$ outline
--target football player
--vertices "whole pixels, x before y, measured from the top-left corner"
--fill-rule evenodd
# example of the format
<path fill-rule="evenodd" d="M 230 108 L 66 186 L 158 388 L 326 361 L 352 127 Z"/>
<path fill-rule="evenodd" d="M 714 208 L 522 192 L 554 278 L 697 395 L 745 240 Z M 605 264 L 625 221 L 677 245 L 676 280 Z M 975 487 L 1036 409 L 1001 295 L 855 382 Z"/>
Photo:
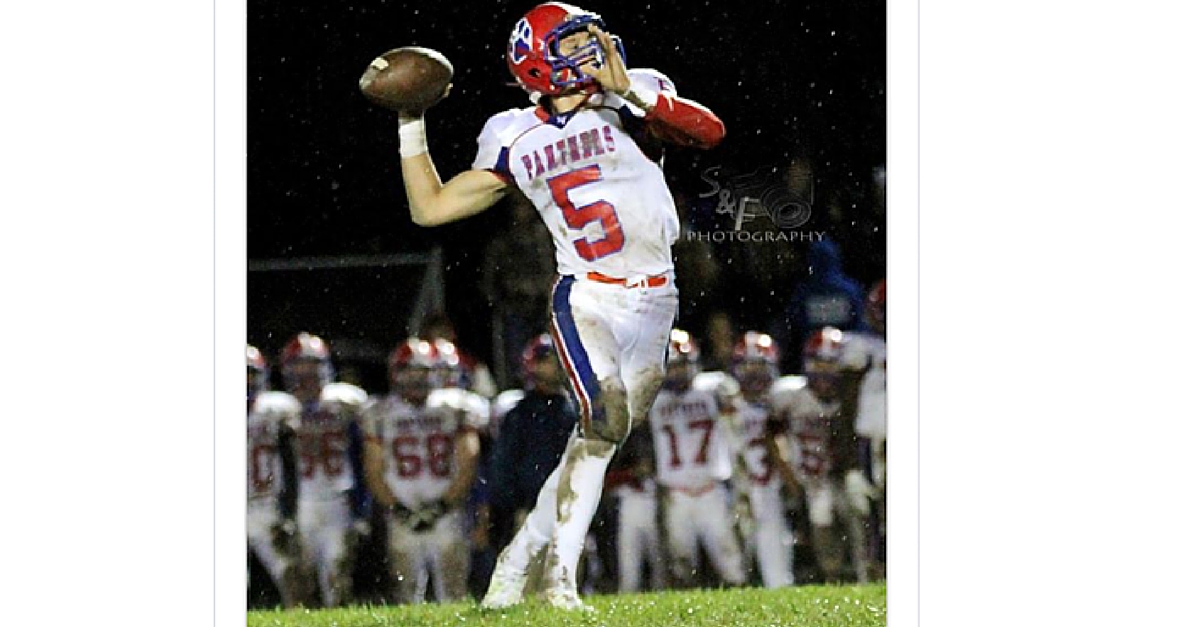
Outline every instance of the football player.
<path fill-rule="evenodd" d="M 743 334 L 732 350 L 731 371 L 737 392 L 728 403 L 733 418 L 739 487 L 746 494 L 751 523 L 749 533 L 744 534 L 749 553 L 755 554 L 758 568 L 764 587 L 775 588 L 793 585 L 793 569 L 794 535 L 788 524 L 781 491 L 782 480 L 769 453 L 768 440 L 772 437 L 770 395 L 772 390 L 789 386 L 793 378 L 780 378 L 778 369 L 779 353 L 777 345 L 768 334 L 753 331 Z"/>
<path fill-rule="evenodd" d="M 843 556 L 849 550 L 856 579 L 860 582 L 868 581 L 865 527 L 867 505 L 857 488 L 861 474 L 857 461 L 857 440 L 854 428 L 854 418 L 859 389 L 858 378 L 847 372 L 844 363 L 845 342 L 842 332 L 832 327 L 825 327 L 813 333 L 804 346 L 805 383 L 804 387 L 778 388 L 772 395 L 773 412 L 783 421 L 794 452 L 791 463 L 779 465 L 784 481 L 804 495 L 812 529 L 812 540 L 819 567 L 826 580 L 832 582 L 840 580 L 844 561 Z M 782 451 L 772 453 L 782 459 Z"/>
<path fill-rule="evenodd" d="M 886 526 L 886 448 L 887 426 L 886 379 L 887 368 L 886 333 L 886 282 L 881 280 L 868 291 L 865 313 L 868 330 L 843 334 L 846 346 L 843 359 L 846 367 L 861 378 L 854 428 L 860 439 L 860 462 L 865 470 L 860 480 L 857 475 L 850 475 L 851 485 L 857 487 L 862 497 L 871 500 L 871 542 L 872 564 L 881 566 L 886 553 L 884 538 Z"/>
<path fill-rule="evenodd" d="M 728 493 L 725 483 L 732 475 L 732 455 L 727 433 L 719 424 L 720 414 L 716 394 L 692 387 L 698 369 L 699 351 L 687 332 L 673 329 L 670 338 L 664 382 L 650 412 L 650 427 L 653 434 L 657 483 L 663 487 L 664 517 L 672 574 L 676 583 L 685 586 L 692 585 L 698 564 L 698 549 L 701 544 L 726 585 L 741 585 L 746 582 L 741 553 L 734 533 Z"/>
<path fill-rule="evenodd" d="M 653 440 L 648 421 L 634 425 L 627 441 L 614 459 L 606 479 L 606 488 L 611 488 L 617 499 L 617 539 L 618 591 L 623 592 L 664 589 L 666 578 L 661 543 L 661 520 L 655 477 Z M 648 566 L 650 574 L 648 586 L 643 587 L 643 568 Z"/>
<path fill-rule="evenodd" d="M 369 524 L 365 517 L 366 503 L 361 451 L 362 447 L 360 412 L 367 399 L 367 393 L 357 386 L 333 382 L 334 372 L 329 347 L 321 337 L 302 332 L 290 340 L 282 350 L 280 361 L 285 388 L 301 403 L 302 411 L 298 433 L 298 526 L 305 564 L 317 577 L 322 605 L 329 608 L 348 602 L 352 591 L 352 573 L 356 549 L 369 531 Z"/>
<path fill-rule="evenodd" d="M 368 436 L 365 451 L 367 481 L 376 502 L 389 510 L 389 555 L 397 587 L 398 602 L 413 603 L 424 601 L 430 583 L 437 601 L 461 600 L 467 595 L 468 547 L 463 527 L 462 506 L 474 481 L 479 447 L 477 431 L 480 425 L 464 408 L 432 398 L 449 363 L 435 345 L 412 337 L 395 348 L 388 363 L 390 394 L 370 404 L 365 413 Z"/>
<path fill-rule="evenodd" d="M 483 212 L 516 187 L 537 209 L 555 242 L 559 279 L 552 291 L 552 323 L 556 345 L 581 413 L 580 429 L 568 444 L 559 471 L 550 476 L 536 507 L 499 559 L 482 606 L 488 608 L 508 607 L 520 601 L 530 558 L 548 545 L 546 572 L 552 583 L 545 596 L 555 608 L 584 608 L 576 587 L 576 572 L 587 531 L 598 504 L 608 463 L 635 421 L 644 419 L 663 378 L 662 359 L 678 304 L 670 247 L 681 229 L 661 161 L 663 143 L 700 148 L 712 148 L 724 137 L 724 125 L 709 109 L 677 95 L 672 80 L 652 69 L 627 69 L 620 40 L 606 33 L 600 15 L 570 5 L 552 2 L 535 6 L 518 21 L 508 42 L 507 61 L 512 74 L 529 95 L 534 106 L 500 112 L 487 121 L 478 139 L 479 149 L 472 168 L 443 183 L 428 153 L 424 118 L 401 115 L 399 125 L 401 165 L 411 218 L 418 224 L 432 227 Z"/>
<path fill-rule="evenodd" d="M 303 585 L 298 544 L 296 540 L 296 469 L 293 442 L 301 411 L 299 402 L 289 394 L 267 390 L 268 368 L 265 359 L 257 348 L 248 345 L 246 351 L 248 386 L 247 453 L 247 531 L 249 548 L 268 571 L 280 593 L 283 606 L 290 609 L 302 601 Z"/>

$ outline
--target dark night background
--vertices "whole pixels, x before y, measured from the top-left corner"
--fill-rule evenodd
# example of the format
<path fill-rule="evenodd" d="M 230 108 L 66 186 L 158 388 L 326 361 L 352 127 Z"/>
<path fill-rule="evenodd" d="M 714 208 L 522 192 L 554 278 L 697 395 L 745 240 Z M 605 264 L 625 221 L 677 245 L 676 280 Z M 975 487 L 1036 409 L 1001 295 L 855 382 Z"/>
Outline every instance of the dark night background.
<path fill-rule="evenodd" d="M 445 262 L 446 309 L 458 327 L 461 346 L 486 359 L 491 351 L 490 307 L 478 289 L 480 258 L 490 235 L 505 226 L 512 210 L 503 205 L 457 224 L 425 230 L 409 221 L 400 174 L 394 115 L 370 105 L 357 90 L 357 79 L 373 57 L 390 48 L 417 44 L 442 51 L 455 65 L 454 93 L 427 114 L 431 154 L 445 180 L 469 166 L 476 151 L 475 139 L 486 118 L 499 110 L 529 105 L 524 93 L 511 83 L 503 58 L 511 27 L 533 2 L 417 3 L 373 0 L 303 5 L 275 0 L 249 2 L 248 181 L 248 249 L 251 262 L 292 257 L 409 253 L 441 246 Z M 730 221 L 694 196 L 707 188 L 699 174 L 712 165 L 741 173 L 774 168 L 779 177 L 794 160 L 807 161 L 813 174 L 814 218 L 805 228 L 827 231 L 841 245 L 847 273 L 866 286 L 884 276 L 885 221 L 882 194 L 872 185 L 872 172 L 885 163 L 885 3 L 881 0 L 790 2 L 749 0 L 735 3 L 648 2 L 644 3 L 588 2 L 582 6 L 602 14 L 610 30 L 624 39 L 629 67 L 654 67 L 674 79 L 680 94 L 707 105 L 724 120 L 729 134 L 720 146 L 710 152 L 668 151 L 667 180 L 692 206 L 687 215 L 699 230 L 732 228 Z M 273 356 L 292 333 L 305 329 L 333 338 L 356 338 L 390 348 L 405 333 L 403 307 L 415 282 L 396 275 L 410 269 L 367 272 L 252 272 L 249 281 L 249 340 Z M 713 256 L 722 270 L 717 299 L 740 327 L 768 328 L 779 316 L 797 281 L 806 276 L 805 243 L 789 244 L 790 250 L 734 242 L 712 245 Z M 699 322 L 705 312 L 684 310 L 681 322 Z"/>

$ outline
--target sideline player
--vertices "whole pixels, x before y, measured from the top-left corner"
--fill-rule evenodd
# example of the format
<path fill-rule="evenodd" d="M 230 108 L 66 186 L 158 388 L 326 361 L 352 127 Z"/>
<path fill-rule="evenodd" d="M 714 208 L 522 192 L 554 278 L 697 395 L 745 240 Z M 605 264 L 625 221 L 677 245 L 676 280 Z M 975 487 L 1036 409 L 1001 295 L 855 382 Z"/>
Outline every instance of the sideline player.
<path fill-rule="evenodd" d="M 787 522 L 782 492 L 782 480 L 769 453 L 768 440 L 774 436 L 770 424 L 772 413 L 770 395 L 772 391 L 789 385 L 791 378 L 780 379 L 778 370 L 779 354 L 777 345 L 769 335 L 750 330 L 741 337 L 732 352 L 731 373 L 737 383 L 738 395 L 731 401 L 740 480 L 748 497 L 753 530 L 746 538 L 755 556 L 764 587 L 769 589 L 790 586 L 794 580 L 793 569 L 794 535 Z"/>
<path fill-rule="evenodd" d="M 673 330 L 670 337 L 665 378 L 660 392 L 652 406 L 650 413 L 657 481 L 664 489 L 663 505 L 667 544 L 671 559 L 671 571 L 675 584 L 685 587 L 694 585 L 699 556 L 698 549 L 702 546 L 725 585 L 743 585 L 745 578 L 741 552 L 734 532 L 728 492 L 724 483 L 732 476 L 732 455 L 727 431 L 721 424 L 717 396 L 713 391 L 695 389 L 693 382 L 698 372 L 699 351 L 685 331 Z"/>
<path fill-rule="evenodd" d="M 552 323 L 556 345 L 581 412 L 580 427 L 516 537 L 502 553 L 483 602 L 485 608 L 502 608 L 520 602 L 530 559 L 548 545 L 546 598 L 555 608 L 585 608 L 577 593 L 576 571 L 590 521 L 596 511 L 607 465 L 635 421 L 643 420 L 662 380 L 662 359 L 678 304 L 670 247 L 681 230 L 673 200 L 664 177 L 661 160 L 663 142 L 700 148 L 714 147 L 724 136 L 724 125 L 709 109 L 678 96 L 669 78 L 654 70 L 627 70 L 619 41 L 605 32 L 601 16 L 570 5 L 547 3 L 536 6 L 517 22 L 509 41 L 507 57 L 509 69 L 535 105 L 497 113 L 483 127 L 473 168 L 443 183 L 428 153 L 424 119 L 401 116 L 399 128 L 401 163 L 411 217 L 418 225 L 433 226 L 458 220 L 488 209 L 514 186 L 535 205 L 555 242 L 559 278 L 551 294 Z"/>
<path fill-rule="evenodd" d="M 308 568 L 316 572 L 322 604 L 327 607 L 339 606 L 350 600 L 355 553 L 361 540 L 369 531 L 369 524 L 364 518 L 366 503 L 361 457 L 362 440 L 358 415 L 367 399 L 366 392 L 354 385 L 333 382 L 334 374 L 329 347 L 321 337 L 301 332 L 284 347 L 280 360 L 285 387 L 302 405 L 302 415 L 297 433 L 299 474 L 298 525 L 304 559 Z"/>
<path fill-rule="evenodd" d="M 299 402 L 287 393 L 267 390 L 268 368 L 265 359 L 256 347 L 247 345 L 246 352 L 248 376 L 247 463 L 247 535 L 250 549 L 269 573 L 280 594 L 283 607 L 290 608 L 299 605 L 303 594 L 303 584 L 295 523 L 297 482 L 294 448 L 295 430 L 299 423 L 301 410 Z"/>
<path fill-rule="evenodd" d="M 841 579 L 845 553 L 849 552 L 856 580 L 863 584 L 869 579 L 865 526 L 868 504 L 861 492 L 862 475 L 857 463 L 857 440 L 853 424 L 859 389 L 859 378 L 847 370 L 844 364 L 845 343 L 842 332 L 832 327 L 825 327 L 813 333 L 804 346 L 805 386 L 798 389 L 780 390 L 772 394 L 775 413 L 784 424 L 797 454 L 792 463 L 780 465 L 785 483 L 804 494 L 812 527 L 813 545 L 819 566 L 827 582 L 835 582 Z M 773 454 L 778 460 L 781 456 L 777 449 Z"/>
<path fill-rule="evenodd" d="M 389 360 L 389 395 L 370 404 L 364 412 L 367 436 L 365 449 L 366 479 L 376 502 L 389 510 L 389 552 L 400 603 L 415 603 L 423 600 L 430 581 L 437 601 L 456 601 L 467 597 L 468 549 L 463 529 L 462 506 L 475 479 L 479 444 L 476 421 L 468 420 L 468 412 L 433 399 L 439 371 L 447 364 L 434 345 L 413 337 L 397 346 Z"/>
<path fill-rule="evenodd" d="M 869 330 L 843 333 L 846 346 L 843 361 L 848 369 L 862 377 L 855 421 L 855 430 L 860 439 L 859 458 L 864 471 L 861 487 L 862 498 L 870 498 L 870 550 L 872 567 L 881 571 L 886 557 L 886 448 L 887 426 L 886 382 L 887 364 L 886 333 L 886 283 L 881 280 L 872 287 L 868 294 L 865 312 Z"/>

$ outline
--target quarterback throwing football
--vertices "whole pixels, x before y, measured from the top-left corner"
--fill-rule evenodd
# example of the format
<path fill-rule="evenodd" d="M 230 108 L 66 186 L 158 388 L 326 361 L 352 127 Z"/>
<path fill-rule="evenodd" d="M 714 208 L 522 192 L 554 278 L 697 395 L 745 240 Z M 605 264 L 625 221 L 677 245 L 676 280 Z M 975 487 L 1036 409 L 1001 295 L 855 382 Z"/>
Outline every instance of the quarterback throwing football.
<path fill-rule="evenodd" d="M 412 220 L 429 227 L 472 216 L 494 205 L 514 186 L 534 204 L 554 240 L 559 278 L 551 294 L 551 319 L 554 340 L 580 410 L 580 423 L 557 468 L 544 485 L 533 512 L 500 557 L 483 604 L 490 609 L 519 603 L 530 558 L 547 547 L 545 598 L 557 608 L 584 608 L 576 589 L 576 568 L 588 527 L 597 506 L 607 465 L 636 420 L 644 420 L 662 381 L 664 356 L 678 301 L 670 249 L 681 228 L 662 168 L 663 143 L 708 149 L 724 138 L 724 124 L 707 108 L 677 96 L 672 81 L 653 69 L 626 69 L 621 41 L 605 32 L 601 16 L 570 5 L 546 2 L 531 10 L 516 23 L 507 50 L 508 67 L 535 105 L 494 114 L 483 126 L 473 167 L 443 183 L 427 151 L 424 118 L 401 116 L 399 133 L 403 175 Z"/>

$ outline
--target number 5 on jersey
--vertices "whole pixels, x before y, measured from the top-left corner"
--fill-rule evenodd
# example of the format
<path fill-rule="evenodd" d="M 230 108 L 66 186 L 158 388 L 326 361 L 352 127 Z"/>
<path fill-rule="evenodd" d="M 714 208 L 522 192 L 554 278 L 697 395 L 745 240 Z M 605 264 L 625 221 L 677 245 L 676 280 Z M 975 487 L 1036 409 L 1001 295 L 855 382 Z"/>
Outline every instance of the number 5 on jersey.
<path fill-rule="evenodd" d="M 568 196 L 572 189 L 601 180 L 600 165 L 592 165 L 555 176 L 547 181 L 553 199 L 562 212 L 567 225 L 573 229 L 581 230 L 588 224 L 596 221 L 600 222 L 604 236 L 594 241 L 590 241 L 584 236 L 572 241 L 576 251 L 584 260 L 591 261 L 610 255 L 622 249 L 625 237 L 614 208 L 609 202 L 601 200 L 577 208 Z"/>

